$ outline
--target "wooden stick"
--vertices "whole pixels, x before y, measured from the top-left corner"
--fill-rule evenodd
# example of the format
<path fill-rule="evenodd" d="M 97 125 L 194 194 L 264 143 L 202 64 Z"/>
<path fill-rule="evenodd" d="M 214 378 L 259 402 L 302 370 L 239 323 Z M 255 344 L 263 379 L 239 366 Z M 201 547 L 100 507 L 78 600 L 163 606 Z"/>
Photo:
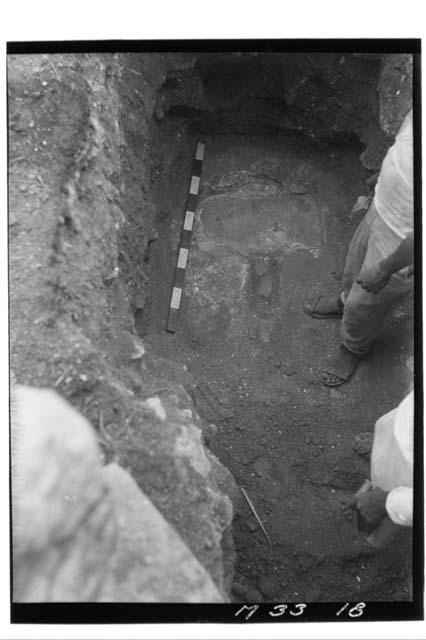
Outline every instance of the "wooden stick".
<path fill-rule="evenodd" d="M 268 542 L 269 548 L 271 552 L 272 550 L 272 545 L 271 540 L 257 513 L 247 493 L 243 487 L 239 487 L 244 496 L 250 508 L 254 515 L 264 534 Z"/>

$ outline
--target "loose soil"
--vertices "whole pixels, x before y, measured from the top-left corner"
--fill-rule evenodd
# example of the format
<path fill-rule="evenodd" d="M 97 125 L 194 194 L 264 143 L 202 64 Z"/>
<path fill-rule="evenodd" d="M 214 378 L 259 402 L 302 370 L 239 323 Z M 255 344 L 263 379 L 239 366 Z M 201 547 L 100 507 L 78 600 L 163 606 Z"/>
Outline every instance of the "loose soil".
<path fill-rule="evenodd" d="M 329 601 L 408 600 L 410 587 L 410 532 L 405 530 L 392 538 L 381 552 L 371 548 L 341 513 L 341 497 L 357 490 L 369 473 L 369 464 L 353 452 L 354 436 L 361 431 L 373 431 L 375 421 L 404 398 L 412 379 L 412 300 L 408 299 L 393 310 L 378 339 L 371 357 L 360 365 L 353 379 L 340 389 L 328 389 L 319 382 L 318 371 L 339 345 L 339 320 L 315 321 L 302 312 L 303 301 L 322 292 L 338 292 L 347 247 L 362 214 L 350 217 L 351 208 L 359 195 L 367 195 L 366 174 L 359 161 L 359 147 L 321 147 L 295 134 L 277 137 L 216 136 L 207 140 L 198 210 L 198 223 L 191 246 L 184 303 L 176 335 L 164 331 L 191 164 L 190 154 L 175 170 L 169 192 L 171 215 L 153 246 L 151 262 L 154 291 L 151 322 L 144 337 L 162 355 L 185 363 L 196 382 L 191 391 L 201 416 L 208 422 L 204 436 L 209 447 L 231 471 L 240 487 L 244 487 L 271 539 L 272 549 L 242 494 L 234 522 L 234 535 L 238 557 L 235 572 L 233 595 L 236 601 Z"/>

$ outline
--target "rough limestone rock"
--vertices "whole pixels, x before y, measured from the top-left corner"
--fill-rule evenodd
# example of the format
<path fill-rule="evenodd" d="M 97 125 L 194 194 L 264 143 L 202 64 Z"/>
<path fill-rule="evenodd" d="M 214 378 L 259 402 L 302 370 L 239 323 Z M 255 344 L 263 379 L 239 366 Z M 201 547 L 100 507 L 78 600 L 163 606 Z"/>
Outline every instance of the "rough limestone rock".
<path fill-rule="evenodd" d="M 377 119 L 367 125 L 360 139 L 366 144 L 366 148 L 360 157 L 362 164 L 368 170 L 379 170 L 388 149 L 393 143 L 395 137 L 405 117 L 412 106 L 413 58 L 412 54 L 389 54 L 383 57 L 381 70 L 377 85 Z"/>
<path fill-rule="evenodd" d="M 389 54 L 385 59 L 384 65 L 379 80 L 378 87 L 380 110 L 379 109 L 380 123 L 381 127 L 385 133 L 393 138 L 397 133 L 404 119 L 412 105 L 413 60 L 412 54 Z"/>
<path fill-rule="evenodd" d="M 94 430 L 84 418 L 53 390 L 16 386 L 13 393 L 12 466 L 13 472 L 12 491 L 14 575 L 14 602 L 89 602 L 93 601 L 136 602 L 223 602 L 224 598 L 206 570 L 129 474 L 115 463 L 102 467 Z M 161 414 L 161 403 L 153 401 L 145 403 L 148 409 Z M 181 442 L 187 455 L 199 456 L 194 446 Z M 208 467 L 208 459 L 200 457 Z"/>
<path fill-rule="evenodd" d="M 137 407 L 137 419 L 129 421 L 127 433 L 131 446 L 125 447 L 118 441 L 115 450 L 115 455 L 120 465 L 129 471 L 138 485 L 175 529 L 197 559 L 212 577 L 220 592 L 224 593 L 230 590 L 232 578 L 232 566 L 235 554 L 230 533 L 233 515 L 233 503 L 236 499 L 237 489 L 231 474 L 222 466 L 212 454 L 208 454 L 203 444 L 200 418 L 194 410 L 191 399 L 182 387 L 176 386 L 176 392 L 161 396 L 154 396 L 135 404 L 135 412 Z"/>
<path fill-rule="evenodd" d="M 101 475 L 101 465 L 95 435 L 89 423 L 52 390 L 17 386 L 14 391 L 12 428 L 13 456 L 12 494 L 13 522 L 14 602 L 25 602 L 96 601 L 108 571 L 108 560 L 115 546 L 117 529 L 109 495 L 109 490 Z"/>
<path fill-rule="evenodd" d="M 383 57 L 382 66 L 377 85 L 377 119 L 369 123 L 363 132 L 360 140 L 367 145 L 365 150 L 360 157 L 362 163 L 366 169 L 375 170 L 380 168 L 387 151 L 393 142 L 405 117 L 413 105 L 413 56 L 409 54 L 389 54 Z"/>
<path fill-rule="evenodd" d="M 119 529 L 118 543 L 112 559 L 112 576 L 102 594 L 101 601 L 126 602 L 205 602 L 218 603 L 224 601 L 208 573 L 196 559 L 176 532 L 139 488 L 131 476 L 118 465 L 114 463 L 105 467 L 102 474 L 111 491 L 114 509 L 118 521 Z"/>

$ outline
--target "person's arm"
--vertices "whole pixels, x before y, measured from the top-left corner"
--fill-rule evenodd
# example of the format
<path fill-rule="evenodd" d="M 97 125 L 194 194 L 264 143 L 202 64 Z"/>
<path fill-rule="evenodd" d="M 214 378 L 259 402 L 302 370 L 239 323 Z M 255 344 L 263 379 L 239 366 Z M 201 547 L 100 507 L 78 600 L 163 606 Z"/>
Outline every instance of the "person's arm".
<path fill-rule="evenodd" d="M 385 259 L 374 266 L 362 269 L 356 281 L 359 284 L 367 291 L 371 293 L 377 293 L 385 287 L 392 275 L 405 267 L 412 265 L 414 260 L 414 232 L 407 236 L 393 253 Z M 409 275 L 413 274 L 413 269 L 411 269 Z"/>
<path fill-rule="evenodd" d="M 386 503 L 386 509 L 389 516 L 394 523 L 404 526 L 412 526 L 413 516 L 413 489 L 409 487 L 401 486 L 390 491 L 387 496 Z"/>

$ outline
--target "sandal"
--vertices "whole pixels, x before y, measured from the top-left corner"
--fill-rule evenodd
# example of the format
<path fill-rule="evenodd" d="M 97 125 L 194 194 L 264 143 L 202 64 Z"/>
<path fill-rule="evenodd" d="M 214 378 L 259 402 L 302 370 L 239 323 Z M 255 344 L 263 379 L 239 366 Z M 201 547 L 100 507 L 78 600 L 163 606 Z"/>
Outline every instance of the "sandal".
<path fill-rule="evenodd" d="M 330 387 L 336 387 L 340 386 L 349 380 L 355 372 L 361 359 L 341 345 L 339 354 L 331 361 L 329 367 L 322 370 L 320 378 L 323 385 Z"/>
<path fill-rule="evenodd" d="M 321 299 L 326 297 L 321 294 L 319 294 L 312 304 L 306 302 L 302 307 L 304 312 L 311 317 L 315 319 L 340 318 L 343 314 L 344 305 L 339 298 L 331 300 L 326 298 L 323 304 L 319 303 Z"/>

